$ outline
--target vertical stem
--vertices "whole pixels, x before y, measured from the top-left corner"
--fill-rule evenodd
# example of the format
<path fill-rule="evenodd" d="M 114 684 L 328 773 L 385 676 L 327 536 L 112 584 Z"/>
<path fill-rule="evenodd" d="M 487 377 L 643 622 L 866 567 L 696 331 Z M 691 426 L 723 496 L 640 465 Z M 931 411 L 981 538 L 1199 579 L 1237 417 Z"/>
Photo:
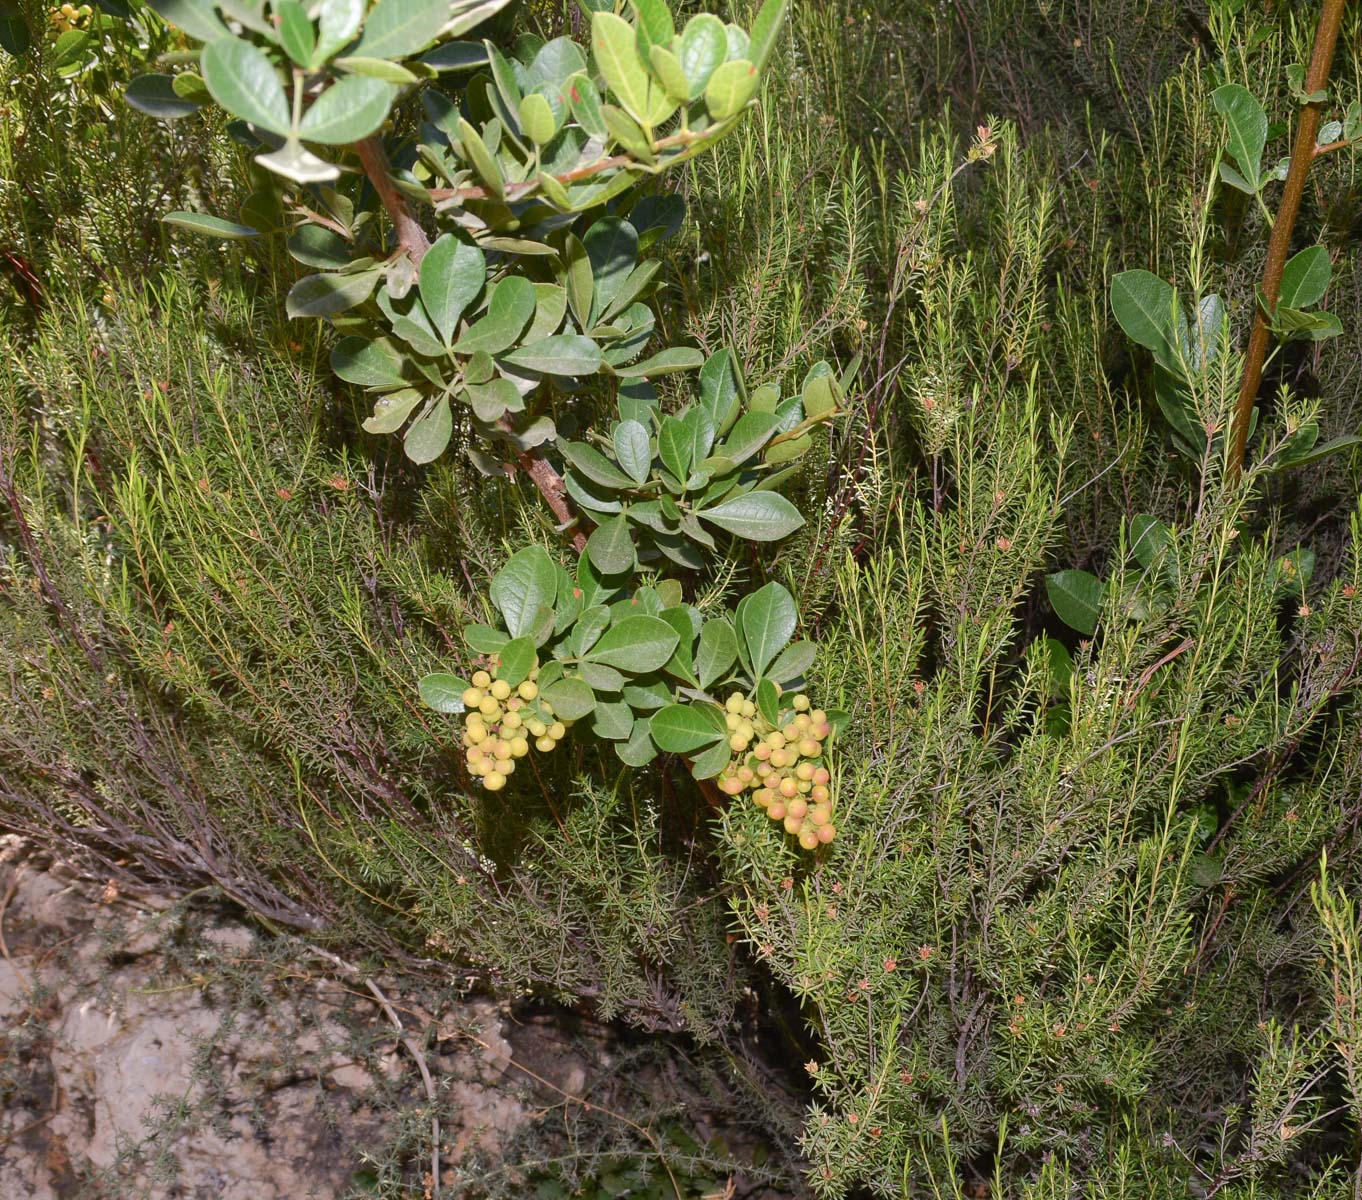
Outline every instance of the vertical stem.
<path fill-rule="evenodd" d="M 393 184 L 388 171 L 388 161 L 380 139 L 376 133 L 355 144 L 355 149 L 366 175 L 378 194 L 393 225 L 398 238 L 399 246 L 418 265 L 430 247 L 429 239 L 412 212 L 406 200 Z"/>
<path fill-rule="evenodd" d="M 366 175 L 378 194 L 397 234 L 399 247 L 418 266 L 432 244 L 414 215 L 406 199 L 393 184 L 389 174 L 387 157 L 378 135 L 371 135 L 353 146 Z M 521 469 L 528 475 L 559 522 L 565 525 L 573 521 L 574 515 L 567 501 L 564 481 L 552 465 L 535 450 L 516 452 L 516 459 Z M 573 531 L 570 539 L 575 550 L 580 554 L 586 546 L 586 535 L 579 527 Z"/>
<path fill-rule="evenodd" d="M 1315 144 L 1322 113 L 1322 102 L 1310 102 L 1301 111 L 1288 174 L 1272 230 L 1261 287 L 1262 298 L 1255 315 L 1241 387 L 1232 424 L 1232 442 L 1227 465 L 1228 482 L 1236 483 L 1241 475 L 1250 419 L 1261 383 L 1263 369 L 1271 339 L 1267 311 L 1275 308 L 1279 297 L 1281 281 L 1310 166 L 1317 153 Z M 1326 89 L 1344 10 L 1344 0 L 1323 0 L 1311 59 L 1304 87 L 1308 94 Z"/>

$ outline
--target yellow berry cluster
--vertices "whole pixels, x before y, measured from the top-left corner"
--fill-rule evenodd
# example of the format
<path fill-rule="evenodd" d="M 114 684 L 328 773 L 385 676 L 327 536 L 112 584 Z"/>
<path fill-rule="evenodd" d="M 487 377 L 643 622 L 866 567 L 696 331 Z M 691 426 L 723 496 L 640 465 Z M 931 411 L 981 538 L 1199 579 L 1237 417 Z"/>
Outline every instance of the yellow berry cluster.
<path fill-rule="evenodd" d="M 93 11 L 90 5 L 84 4 L 77 7 L 68 2 L 50 10 L 49 15 L 49 23 L 53 29 L 60 33 L 76 28 L 82 28 L 89 21 Z"/>
<path fill-rule="evenodd" d="M 515 768 L 516 760 L 525 757 L 532 747 L 542 752 L 552 751 L 565 734 L 570 723 L 557 720 L 549 703 L 539 692 L 536 667 L 527 678 L 514 687 L 485 670 L 477 671 L 472 678 L 472 685 L 463 694 L 466 714 L 462 739 L 469 771 L 490 791 L 502 790 Z"/>
<path fill-rule="evenodd" d="M 807 695 L 793 697 L 793 709 L 782 726 L 771 725 L 761 715 L 754 703 L 736 692 L 725 700 L 726 719 L 734 758 L 719 776 L 718 785 L 724 793 L 735 797 L 750 789 L 753 802 L 798 839 L 802 848 L 809 851 L 832 841 L 837 832 L 832 822 L 830 774 L 822 762 L 824 743 L 832 731 L 825 711 L 812 709 Z"/>

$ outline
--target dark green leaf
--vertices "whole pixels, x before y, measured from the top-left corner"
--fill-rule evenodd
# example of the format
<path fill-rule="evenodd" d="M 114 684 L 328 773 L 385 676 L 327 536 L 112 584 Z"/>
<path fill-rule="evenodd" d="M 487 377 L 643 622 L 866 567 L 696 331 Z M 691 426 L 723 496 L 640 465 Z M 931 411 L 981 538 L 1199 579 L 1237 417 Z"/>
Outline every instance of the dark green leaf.
<path fill-rule="evenodd" d="M 660 669 L 670 658 L 678 642 L 677 632 L 666 622 L 652 615 L 627 616 L 605 632 L 588 654 L 591 659 L 636 675 Z"/>
<path fill-rule="evenodd" d="M 654 377 L 660 375 L 697 369 L 706 361 L 702 352 L 697 349 L 686 347 L 674 347 L 663 350 L 642 362 L 627 366 L 617 367 L 615 373 L 622 378 Z"/>
<path fill-rule="evenodd" d="M 422 259 L 420 267 L 420 292 L 423 305 L 446 344 L 451 343 L 461 315 L 482 291 L 486 271 L 485 256 L 481 249 L 447 233 L 437 240 Z"/>
<path fill-rule="evenodd" d="M 739 612 L 739 626 L 753 675 L 761 676 L 778 653 L 788 644 L 798 625 L 798 612 L 792 596 L 781 584 L 772 582 L 747 597 Z"/>
<path fill-rule="evenodd" d="M 126 88 L 125 97 L 129 105 L 142 112 L 161 120 L 175 120 L 191 115 L 202 106 L 200 102 L 184 98 L 176 92 L 173 77 L 163 74 L 144 74 L 133 79 Z"/>
<path fill-rule="evenodd" d="M 1177 311 L 1176 291 L 1166 281 L 1143 269 L 1119 273 L 1113 278 L 1110 291 L 1112 309 L 1123 331 L 1136 343 L 1149 349 L 1163 362 L 1170 363 L 1177 340 L 1175 335 Z"/>
<path fill-rule="evenodd" d="M 738 657 L 738 640 L 732 625 L 727 618 L 719 617 L 707 620 L 702 627 L 695 663 L 697 674 L 702 688 L 708 688 L 731 669 Z"/>
<path fill-rule="evenodd" d="M 1234 158 L 1242 175 L 1255 188 L 1261 185 L 1261 161 L 1268 134 L 1268 120 L 1262 106 L 1248 90 L 1238 84 L 1226 84 L 1215 90 L 1211 97 L 1218 112 L 1225 116 L 1228 126 L 1228 151 Z"/>
<path fill-rule="evenodd" d="M 600 347 L 588 337 L 576 334 L 557 334 L 525 345 L 505 355 L 506 362 L 538 373 L 567 377 L 595 374 L 602 362 Z"/>
<path fill-rule="evenodd" d="M 633 568 L 635 561 L 635 553 L 630 534 L 627 520 L 621 515 L 601 523 L 587 540 L 586 551 L 595 566 L 605 575 L 620 574 Z"/>
<path fill-rule="evenodd" d="M 476 322 L 454 346 L 459 353 L 469 354 L 479 351 L 495 354 L 505 350 L 517 341 L 533 317 L 538 299 L 533 284 L 523 276 L 509 276 L 501 280 L 492 293 L 487 314 Z"/>
<path fill-rule="evenodd" d="M 721 740 L 697 754 L 692 761 L 691 774 L 697 780 L 711 779 L 719 775 L 728 764 L 732 756 L 728 741 Z"/>
<path fill-rule="evenodd" d="M 1284 266 L 1280 286 L 1279 305 L 1294 309 L 1304 309 L 1318 303 L 1326 293 L 1331 275 L 1331 262 L 1327 248 L 1322 245 L 1315 245 L 1299 252 L 1291 257 Z"/>
<path fill-rule="evenodd" d="M 514 688 L 527 678 L 538 662 L 534 640 L 528 637 L 519 637 L 506 642 L 499 652 L 499 662 L 496 677 Z"/>
<path fill-rule="evenodd" d="M 230 112 L 268 131 L 282 136 L 289 133 L 291 124 L 288 100 L 270 59 L 252 44 L 234 37 L 219 37 L 204 47 L 201 57 L 201 71 L 206 84 L 217 102 Z"/>
<path fill-rule="evenodd" d="M 806 640 L 793 643 L 780 652 L 766 672 L 767 677 L 779 684 L 787 684 L 804 676 L 815 660 L 817 647 L 815 642 Z"/>
<path fill-rule="evenodd" d="M 398 91 L 393 84 L 360 75 L 344 76 L 324 90 L 304 115 L 299 131 L 304 140 L 336 145 L 359 141 L 376 131 L 385 121 Z"/>
<path fill-rule="evenodd" d="M 1090 637 L 1095 632 L 1105 588 L 1104 584 L 1088 571 L 1069 569 L 1046 576 L 1046 590 L 1055 613 L 1063 622 L 1080 633 Z"/>
<path fill-rule="evenodd" d="M 493 577 L 490 591 L 493 602 L 501 613 L 508 629 L 513 637 L 528 635 L 538 623 L 540 609 L 552 606 L 557 588 L 557 568 L 546 550 L 536 545 L 518 551 Z"/>
<path fill-rule="evenodd" d="M 290 318 L 314 318 L 334 315 L 360 304 L 370 296 L 381 273 L 378 269 L 344 274 L 334 273 L 306 276 L 293 285 L 286 299 L 286 311 Z"/>
<path fill-rule="evenodd" d="M 205 214 L 189 212 L 171 212 L 162 217 L 163 224 L 185 229 L 198 235 L 218 240 L 232 240 L 247 239 L 259 236 L 260 231 L 252 227 Z"/>
<path fill-rule="evenodd" d="M 355 335 L 341 339 L 332 350 L 330 358 L 332 369 L 341 379 L 365 387 L 399 387 L 408 382 L 403 369 L 406 357 L 390 339 L 366 339 Z"/>
<path fill-rule="evenodd" d="M 422 702 L 430 708 L 442 713 L 453 714 L 462 713 L 466 710 L 462 695 L 470 686 L 466 681 L 452 674 L 446 673 L 432 673 L 423 677 L 418 684 L 418 691 Z"/>
<path fill-rule="evenodd" d="M 652 454 L 648 430 L 635 420 L 623 420 L 616 426 L 613 436 L 613 442 L 616 459 L 636 484 L 642 484 L 650 477 L 652 466 Z"/>
<path fill-rule="evenodd" d="M 716 706 L 701 704 L 689 705 L 671 704 L 655 713 L 648 724 L 653 740 L 661 750 L 671 753 L 688 753 L 726 739 L 726 725 Z"/>
<path fill-rule="evenodd" d="M 717 505 L 699 512 L 701 518 L 737 536 L 754 541 L 774 541 L 785 537 L 804 524 L 804 518 L 789 500 L 773 492 L 751 492 L 728 499 Z"/>
<path fill-rule="evenodd" d="M 761 715 L 768 724 L 775 726 L 779 725 L 779 698 L 775 683 L 769 678 L 763 678 L 758 681 L 756 692 L 756 704 Z"/>
<path fill-rule="evenodd" d="M 633 481 L 602 454 L 586 443 L 570 442 L 560 442 L 557 447 L 571 465 L 593 482 L 609 490 L 632 489 Z"/>

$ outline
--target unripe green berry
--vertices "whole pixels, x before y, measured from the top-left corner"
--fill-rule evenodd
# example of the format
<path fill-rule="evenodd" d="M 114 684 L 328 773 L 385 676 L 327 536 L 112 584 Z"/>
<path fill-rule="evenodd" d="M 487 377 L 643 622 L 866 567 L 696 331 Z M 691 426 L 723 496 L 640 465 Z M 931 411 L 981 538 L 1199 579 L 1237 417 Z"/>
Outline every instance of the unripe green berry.
<path fill-rule="evenodd" d="M 741 710 L 741 715 L 745 718 L 749 719 L 756 715 L 756 706 L 751 700 L 745 700 L 742 705 Z"/>
<path fill-rule="evenodd" d="M 529 743 L 527 739 L 522 736 L 516 736 L 510 743 L 512 756 L 516 758 L 524 757 L 529 752 Z"/>
<path fill-rule="evenodd" d="M 746 751 L 750 740 L 739 732 L 734 732 L 729 739 L 729 745 L 732 751 L 740 753 Z"/>
<path fill-rule="evenodd" d="M 526 723 L 526 727 L 531 735 L 537 738 L 542 737 L 547 733 L 548 726 L 543 722 L 537 719 L 532 718 Z"/>
<path fill-rule="evenodd" d="M 479 705 L 479 711 L 486 716 L 491 717 L 499 717 L 501 713 L 501 707 L 495 698 L 486 695 Z"/>

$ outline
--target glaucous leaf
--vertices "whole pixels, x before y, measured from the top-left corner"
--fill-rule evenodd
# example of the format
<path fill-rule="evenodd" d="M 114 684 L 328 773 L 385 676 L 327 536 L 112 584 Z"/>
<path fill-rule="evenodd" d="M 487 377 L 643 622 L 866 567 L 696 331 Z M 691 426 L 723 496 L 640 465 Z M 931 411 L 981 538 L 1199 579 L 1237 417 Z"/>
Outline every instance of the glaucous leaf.
<path fill-rule="evenodd" d="M 381 273 L 378 268 L 345 274 L 331 273 L 306 276 L 293 285 L 286 298 L 286 311 L 290 318 L 314 318 L 334 315 L 360 304 L 371 295 Z"/>
<path fill-rule="evenodd" d="M 418 417 L 408 428 L 404 438 L 404 451 L 409 459 L 418 464 L 426 464 L 437 458 L 446 448 L 452 435 L 452 416 L 448 396 L 442 394 L 429 409 Z"/>
<path fill-rule="evenodd" d="M 395 59 L 405 57 L 425 48 L 438 36 L 450 15 L 450 0 L 380 0 L 368 14 L 361 38 L 354 51 L 356 55 L 384 59 Z"/>
<path fill-rule="evenodd" d="M 586 551 L 594 565 L 605 575 L 619 574 L 632 569 L 635 564 L 635 554 L 627 520 L 621 515 L 605 521 L 596 528 L 587 540 Z"/>
<path fill-rule="evenodd" d="M 201 73 L 215 100 L 231 113 L 265 130 L 283 136 L 289 134 L 291 122 L 288 100 L 273 66 L 265 54 L 253 45 L 235 37 L 222 36 L 205 45 L 200 60 Z"/>
<path fill-rule="evenodd" d="M 487 313 L 470 327 L 454 346 L 459 353 L 470 354 L 480 350 L 495 355 L 515 344 L 533 317 L 537 301 L 535 289 L 531 281 L 521 276 L 508 276 L 500 281 L 492 293 Z"/>
<path fill-rule="evenodd" d="M 731 669 L 739 657 L 737 636 L 730 621 L 723 616 L 706 620 L 702 627 L 695 659 L 695 669 L 702 687 L 707 688 Z"/>
<path fill-rule="evenodd" d="M 538 663 L 535 643 L 530 637 L 519 637 L 507 641 L 499 651 L 499 664 L 497 670 L 497 678 L 503 680 L 510 686 L 514 688 L 526 679 Z"/>
<path fill-rule="evenodd" d="M 449 673 L 431 673 L 423 677 L 418 684 L 418 692 L 423 703 L 428 707 L 441 713 L 454 714 L 462 713 L 466 710 L 463 695 L 470 685 L 459 677 Z"/>
<path fill-rule="evenodd" d="M 655 616 L 638 615 L 625 617 L 605 632 L 587 655 L 593 660 L 635 675 L 656 671 L 667 662 L 676 648 L 679 636 L 668 623 Z"/>
<path fill-rule="evenodd" d="M 726 738 L 726 727 L 715 706 L 703 704 L 688 705 L 672 704 L 657 711 L 649 721 L 649 730 L 656 745 L 665 752 L 687 754 Z"/>
<path fill-rule="evenodd" d="M 613 444 L 616 460 L 635 483 L 642 484 L 648 480 L 652 467 L 652 454 L 648 430 L 635 420 L 623 420 L 616 426 L 613 436 Z"/>
<path fill-rule="evenodd" d="M 178 211 L 165 214 L 161 219 L 164 224 L 185 229 L 198 235 L 218 240 L 241 240 L 259 236 L 260 231 L 254 227 L 241 224 L 206 214 Z"/>
<path fill-rule="evenodd" d="M 543 689 L 542 694 L 553 708 L 555 716 L 563 720 L 577 720 L 588 716 L 595 707 L 596 699 L 591 688 L 584 680 L 565 678 Z"/>
<path fill-rule="evenodd" d="M 682 33 L 676 55 L 689 84 L 689 99 L 694 100 L 703 95 L 713 73 L 726 60 L 728 47 L 726 30 L 722 21 L 712 14 L 704 13 L 692 17 Z"/>
<path fill-rule="evenodd" d="M 1150 350 L 1163 362 L 1169 362 L 1172 349 L 1176 344 L 1177 297 L 1174 288 L 1163 279 L 1145 270 L 1134 270 L 1119 273 L 1112 278 L 1110 296 L 1113 312 L 1122 329 L 1132 341 Z"/>
<path fill-rule="evenodd" d="M 481 249 L 464 241 L 451 233 L 445 233 L 433 243 L 420 263 L 419 284 L 422 304 L 446 345 L 451 342 L 461 316 L 482 291 L 486 272 L 485 255 Z"/>
<path fill-rule="evenodd" d="M 557 569 L 547 551 L 540 545 L 524 548 L 512 556 L 494 576 L 490 588 L 491 599 L 501 613 L 511 637 L 526 636 L 537 625 L 541 608 L 552 605 L 557 590 Z"/>
<path fill-rule="evenodd" d="M 363 428 L 368 432 L 374 434 L 390 434 L 399 429 L 423 398 L 423 394 L 415 388 L 408 388 L 380 396 L 375 403 L 373 414 L 363 422 Z"/>
<path fill-rule="evenodd" d="M 600 347 L 590 338 L 576 334 L 558 334 L 523 346 L 505 355 L 505 360 L 513 365 L 542 374 L 568 377 L 594 374 L 601 367 L 602 359 Z"/>
<path fill-rule="evenodd" d="M 755 676 L 761 677 L 775 657 L 789 642 L 797 627 L 798 613 L 793 598 L 782 584 L 771 582 L 746 598 L 739 611 L 739 626 L 747 654 L 747 659 Z"/>
<path fill-rule="evenodd" d="M 1237 84 L 1225 84 L 1213 92 L 1212 99 L 1216 108 L 1226 119 L 1228 127 L 1228 151 L 1235 160 L 1240 172 L 1255 190 L 1262 185 L 1261 161 L 1267 138 L 1268 120 L 1262 105 L 1247 89 Z"/>
<path fill-rule="evenodd" d="M 300 136 L 306 140 L 333 145 L 346 144 L 361 140 L 376 131 L 385 121 L 399 90 L 393 84 L 361 75 L 350 75 L 338 79 L 322 92 L 305 114 L 299 129 Z"/>
<path fill-rule="evenodd" d="M 715 121 L 723 121 L 737 114 L 755 95 L 759 82 L 759 73 L 752 63 L 744 59 L 738 59 L 723 64 L 715 70 L 705 89 L 705 104 Z"/>
<path fill-rule="evenodd" d="M 789 500 L 776 493 L 754 491 L 727 499 L 717 505 L 700 511 L 697 515 L 702 519 L 732 534 L 753 541 L 775 541 L 785 537 L 804 524 L 804 518 Z"/>

